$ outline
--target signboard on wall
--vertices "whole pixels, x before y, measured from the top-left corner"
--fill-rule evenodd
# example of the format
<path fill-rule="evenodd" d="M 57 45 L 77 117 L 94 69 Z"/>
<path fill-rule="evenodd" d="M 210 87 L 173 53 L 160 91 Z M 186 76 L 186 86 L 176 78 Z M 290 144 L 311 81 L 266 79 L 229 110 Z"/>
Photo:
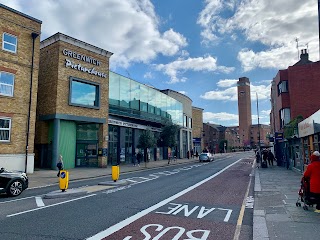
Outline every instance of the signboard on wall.
<path fill-rule="evenodd" d="M 283 140 L 284 135 L 283 134 L 282 132 L 275 132 L 275 140 Z"/>

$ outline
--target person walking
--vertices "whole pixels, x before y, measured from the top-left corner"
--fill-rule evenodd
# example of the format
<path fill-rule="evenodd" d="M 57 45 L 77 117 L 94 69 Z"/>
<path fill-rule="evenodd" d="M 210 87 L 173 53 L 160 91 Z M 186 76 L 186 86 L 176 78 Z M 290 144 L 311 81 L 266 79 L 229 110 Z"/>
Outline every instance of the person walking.
<path fill-rule="evenodd" d="M 309 180 L 310 188 L 310 197 L 316 198 L 315 199 L 316 208 L 315 212 L 320 213 L 320 154 L 318 151 L 314 151 L 310 157 L 311 162 L 307 167 L 306 171 L 304 172 L 303 177 L 308 180 Z"/>
<path fill-rule="evenodd" d="M 259 151 L 257 151 L 256 154 L 256 158 L 257 168 L 260 168 L 260 165 L 261 159 Z"/>
<path fill-rule="evenodd" d="M 138 165 L 140 168 L 140 164 L 142 157 L 142 155 L 140 151 L 137 153 L 137 158 L 136 156 Z"/>
<path fill-rule="evenodd" d="M 137 158 L 136 154 L 135 152 L 132 156 L 132 160 L 133 166 L 136 166 Z"/>
<path fill-rule="evenodd" d="M 268 151 L 268 156 L 267 157 L 269 166 L 273 166 L 274 158 L 275 160 L 273 153 L 272 154 L 271 150 Z"/>
<path fill-rule="evenodd" d="M 61 154 L 60 153 L 59 158 L 57 165 L 58 170 L 57 177 L 60 177 L 60 171 L 63 170 L 63 166 L 64 168 L 63 163 L 63 158 Z"/>

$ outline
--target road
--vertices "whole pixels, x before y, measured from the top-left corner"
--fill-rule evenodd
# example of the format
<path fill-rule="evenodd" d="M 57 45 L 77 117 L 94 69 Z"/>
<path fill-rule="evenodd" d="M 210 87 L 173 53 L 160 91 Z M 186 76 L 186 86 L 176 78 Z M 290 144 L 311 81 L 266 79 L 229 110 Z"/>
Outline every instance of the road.
<path fill-rule="evenodd" d="M 57 239 L 105 239 L 124 240 L 159 239 L 164 240 L 173 239 L 177 240 L 181 239 L 235 239 L 252 239 L 253 187 L 252 169 L 253 157 L 252 151 L 228 155 L 224 158 L 207 163 L 196 163 L 171 166 L 164 168 L 129 173 L 121 176 L 124 181 L 121 185 L 106 184 L 106 179 L 100 178 L 70 183 L 70 187 L 86 189 L 87 193 L 81 196 L 70 196 L 66 198 L 45 199 L 44 195 L 53 190 L 53 187 L 27 190 L 18 198 L 0 198 L 0 215 L 1 239 L 30 239 L 34 240 Z"/>

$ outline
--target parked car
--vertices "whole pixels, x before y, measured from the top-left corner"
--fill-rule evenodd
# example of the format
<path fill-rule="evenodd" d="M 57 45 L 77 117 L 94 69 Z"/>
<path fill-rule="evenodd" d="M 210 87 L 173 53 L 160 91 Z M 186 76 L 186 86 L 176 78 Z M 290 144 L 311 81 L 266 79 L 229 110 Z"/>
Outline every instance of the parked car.
<path fill-rule="evenodd" d="M 214 160 L 214 158 L 213 154 L 209 153 L 201 153 L 199 156 L 199 160 L 200 162 L 205 161 L 209 161 L 209 162 Z"/>
<path fill-rule="evenodd" d="M 6 193 L 10 196 L 17 196 L 21 194 L 28 186 L 28 178 L 26 174 L 26 173 L 18 171 L 10 171 L 6 169 L 2 168 L 0 170 L 0 193 Z"/>

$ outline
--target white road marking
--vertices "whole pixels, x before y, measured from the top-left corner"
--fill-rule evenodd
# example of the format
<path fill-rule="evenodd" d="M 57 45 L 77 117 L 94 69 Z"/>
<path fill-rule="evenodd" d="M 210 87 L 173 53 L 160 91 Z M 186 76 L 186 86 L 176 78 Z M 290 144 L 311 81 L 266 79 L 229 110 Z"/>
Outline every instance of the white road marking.
<path fill-rule="evenodd" d="M 106 238 L 106 237 L 111 235 L 116 232 L 135 221 L 144 216 L 169 203 L 179 197 L 194 189 L 199 186 L 212 179 L 219 175 L 243 159 L 240 159 L 226 167 L 213 175 L 201 181 L 186 189 L 150 207 L 126 219 L 114 225 L 103 231 L 102 231 L 95 235 L 91 237 L 87 238 L 87 240 L 94 240 Z"/>
<path fill-rule="evenodd" d="M 42 197 L 35 197 L 36 203 L 38 207 L 42 207 L 45 206 L 44 201 L 43 203 Z"/>
<path fill-rule="evenodd" d="M 27 213 L 39 210 L 46 208 L 47 208 L 59 205 L 66 203 L 75 201 L 90 197 L 94 196 L 97 194 L 93 194 L 89 195 L 81 197 L 75 199 L 69 200 L 46 206 L 37 208 L 36 209 L 32 209 L 17 213 L 13 214 L 7 215 L 7 217 L 11 217 L 19 215 L 26 213 Z"/>

